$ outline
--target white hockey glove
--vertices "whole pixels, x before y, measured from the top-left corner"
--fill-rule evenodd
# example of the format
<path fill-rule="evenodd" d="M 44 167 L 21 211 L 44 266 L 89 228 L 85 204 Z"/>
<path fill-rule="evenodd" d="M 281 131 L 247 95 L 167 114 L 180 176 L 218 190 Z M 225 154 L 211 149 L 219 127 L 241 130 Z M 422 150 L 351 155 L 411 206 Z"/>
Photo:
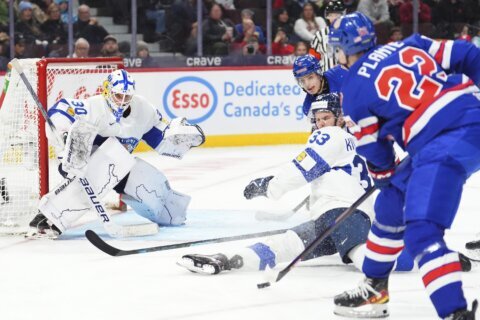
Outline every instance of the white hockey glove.
<path fill-rule="evenodd" d="M 84 120 L 76 120 L 70 128 L 62 155 L 61 162 L 61 170 L 67 173 L 67 178 L 72 178 L 75 176 L 83 177 L 85 174 L 87 169 L 87 165 L 92 151 L 93 143 L 98 131 L 98 127 Z"/>
<path fill-rule="evenodd" d="M 193 147 L 197 147 L 201 145 L 205 142 L 205 136 L 202 130 L 198 125 L 190 124 L 187 122 L 186 118 L 175 118 L 170 123 L 168 127 L 166 128 L 163 140 L 155 150 L 161 155 L 182 159 L 185 153 Z"/>

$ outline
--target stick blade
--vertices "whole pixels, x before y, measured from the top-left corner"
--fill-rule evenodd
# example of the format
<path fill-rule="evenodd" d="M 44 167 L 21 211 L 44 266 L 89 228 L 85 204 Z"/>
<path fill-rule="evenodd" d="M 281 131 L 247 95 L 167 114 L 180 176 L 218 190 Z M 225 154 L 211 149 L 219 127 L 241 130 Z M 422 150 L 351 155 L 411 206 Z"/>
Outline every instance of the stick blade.
<path fill-rule="evenodd" d="M 265 283 L 261 283 L 257 284 L 257 288 L 260 289 L 267 288 L 265 287 L 270 287 L 271 285 L 271 283 L 269 282 L 263 282 Z"/>
<path fill-rule="evenodd" d="M 94 231 L 90 230 L 86 230 L 85 235 L 89 242 L 97 248 L 102 251 L 110 255 L 111 256 L 117 256 L 121 255 L 121 250 L 111 246 L 98 236 Z"/>

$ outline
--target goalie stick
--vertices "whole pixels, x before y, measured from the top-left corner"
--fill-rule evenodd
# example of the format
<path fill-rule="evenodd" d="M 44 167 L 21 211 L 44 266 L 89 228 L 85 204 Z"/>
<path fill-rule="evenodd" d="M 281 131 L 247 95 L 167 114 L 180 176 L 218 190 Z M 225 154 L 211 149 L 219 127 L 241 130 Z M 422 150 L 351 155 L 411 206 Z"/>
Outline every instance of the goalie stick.
<path fill-rule="evenodd" d="M 257 211 L 255 214 L 255 219 L 261 221 L 284 221 L 288 219 L 296 213 L 305 205 L 307 205 L 310 199 L 310 195 L 309 195 L 301 202 L 294 208 L 291 210 L 277 214 L 272 212 L 264 211 Z"/>
<path fill-rule="evenodd" d="M 102 221 L 106 231 L 111 237 L 123 237 L 149 235 L 154 234 L 158 232 L 158 225 L 154 224 L 149 224 L 125 226 L 118 225 L 113 222 L 106 209 L 94 190 L 89 181 L 86 177 L 78 177 L 79 182 L 83 191 L 85 192 L 85 196 L 89 199 L 91 205 L 98 216 Z M 38 110 L 39 110 L 46 122 L 49 128 L 54 135 L 58 145 L 61 146 L 65 144 L 51 119 L 47 114 L 47 110 L 43 105 L 34 89 L 24 73 L 23 68 L 17 58 L 15 58 L 10 62 L 13 67 L 19 74 L 22 80 L 34 101 Z"/>
<path fill-rule="evenodd" d="M 358 207 L 376 191 L 378 190 L 378 186 L 374 185 L 371 189 L 366 192 L 349 207 L 349 208 L 342 212 L 342 214 L 336 218 L 334 222 L 327 228 L 308 246 L 284 268 L 278 272 L 275 272 L 272 270 L 266 274 L 267 278 L 265 282 L 257 284 L 258 289 L 269 287 L 271 283 L 280 281 L 285 275 L 289 273 L 294 266 L 304 257 L 310 253 L 326 238 L 332 234 L 335 229 L 349 217 L 353 214 Z M 397 166 L 397 170 L 399 170 L 403 167 L 409 162 L 411 158 L 407 155 Z"/>
<path fill-rule="evenodd" d="M 161 251 L 207 244 L 227 242 L 267 236 L 283 233 L 290 229 L 283 229 L 281 230 L 277 230 L 234 236 L 202 240 L 166 245 L 127 250 L 119 249 L 108 244 L 97 234 L 91 230 L 86 230 L 85 235 L 91 244 L 100 250 L 111 256 L 121 256 Z"/>

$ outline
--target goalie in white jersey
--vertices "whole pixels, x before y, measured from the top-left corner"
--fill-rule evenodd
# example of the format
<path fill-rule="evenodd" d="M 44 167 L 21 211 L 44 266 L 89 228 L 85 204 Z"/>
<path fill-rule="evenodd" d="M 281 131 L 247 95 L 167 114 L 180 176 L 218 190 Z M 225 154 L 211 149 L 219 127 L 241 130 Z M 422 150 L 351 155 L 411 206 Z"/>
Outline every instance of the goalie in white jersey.
<path fill-rule="evenodd" d="M 307 183 L 311 184 L 310 206 L 311 220 L 282 234 L 268 237 L 263 240 L 248 247 L 226 253 L 211 255 L 188 254 L 182 257 L 178 264 L 194 272 L 215 274 L 225 270 L 237 269 L 264 270 L 267 265 L 272 268 L 278 263 L 289 261 L 296 257 L 346 209 L 368 189 L 372 187 L 372 181 L 368 174 L 366 164 L 362 158 L 356 154 L 356 139 L 343 129 L 344 123 L 341 113 L 339 98 L 337 94 L 330 93 L 318 96 L 310 111 L 317 129 L 310 136 L 304 150 L 287 165 L 280 170 L 277 175 L 253 180 L 245 189 L 244 194 L 248 200 L 262 195 L 272 199 L 280 199 L 286 192 L 299 188 Z M 373 200 L 368 199 L 359 208 L 326 239 L 322 242 L 308 258 L 312 258 L 339 253 L 344 263 L 352 263 L 361 270 L 364 256 L 363 249 L 370 227 L 370 219 L 373 215 Z"/>
<path fill-rule="evenodd" d="M 205 140 L 202 130 L 196 125 L 191 125 L 184 119 L 177 118 L 169 122 L 164 119 L 159 109 L 151 104 L 142 96 L 135 94 L 135 82 L 126 70 L 117 70 L 109 74 L 103 85 L 103 94 L 90 97 L 84 100 L 62 99 L 49 109 L 48 113 L 58 132 L 62 134 L 65 141 L 65 146 L 55 145 L 61 163 L 59 170 L 65 179 L 52 191 L 42 197 L 39 207 L 39 213 L 30 223 L 30 230 L 27 236 L 34 238 L 45 237 L 54 238 L 66 230 L 85 213 L 92 208 L 79 183 L 73 182 L 82 177 L 87 177 L 100 199 L 113 189 L 123 195 L 122 200 L 133 208 L 136 213 L 160 225 L 176 225 L 183 224 L 186 218 L 186 210 L 190 200 L 189 196 L 171 189 L 167 179 L 158 169 L 141 159 L 135 157 L 130 154 L 142 139 L 160 154 L 181 159 L 190 148 L 200 146 Z M 52 144 L 56 141 L 47 128 L 47 136 Z"/>

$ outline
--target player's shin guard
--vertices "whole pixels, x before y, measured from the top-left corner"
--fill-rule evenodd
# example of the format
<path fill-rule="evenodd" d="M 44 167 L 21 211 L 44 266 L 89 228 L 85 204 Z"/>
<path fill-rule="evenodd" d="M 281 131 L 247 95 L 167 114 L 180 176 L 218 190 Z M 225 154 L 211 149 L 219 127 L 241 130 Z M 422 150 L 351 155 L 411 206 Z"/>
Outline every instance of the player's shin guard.
<path fill-rule="evenodd" d="M 365 254 L 365 259 L 363 265 L 363 271 L 368 277 L 382 279 L 388 277 L 394 266 L 396 260 L 404 247 L 403 234 L 405 227 L 401 226 L 388 226 L 381 224 L 377 221 L 374 221 L 367 239 Z"/>
<path fill-rule="evenodd" d="M 463 294 L 461 276 L 462 267 L 460 262 L 458 253 L 448 249 L 443 239 L 444 228 L 432 222 L 420 220 L 407 223 L 405 234 L 405 238 L 406 246 L 411 254 L 417 261 L 424 285 L 437 312 L 441 318 L 445 318 L 459 310 L 464 310 L 468 307 Z"/>

